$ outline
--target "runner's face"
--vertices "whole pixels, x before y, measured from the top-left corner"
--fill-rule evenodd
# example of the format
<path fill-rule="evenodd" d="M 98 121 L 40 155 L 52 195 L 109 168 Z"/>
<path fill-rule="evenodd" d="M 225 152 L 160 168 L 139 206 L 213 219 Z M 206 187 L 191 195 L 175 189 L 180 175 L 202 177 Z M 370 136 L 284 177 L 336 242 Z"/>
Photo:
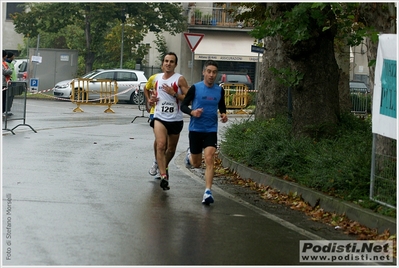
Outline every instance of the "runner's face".
<path fill-rule="evenodd" d="M 216 66 L 210 65 L 208 65 L 204 71 L 203 69 L 204 83 L 208 86 L 212 86 L 214 84 L 217 74 L 218 70 L 217 70 Z"/>
<path fill-rule="evenodd" d="M 163 65 L 162 67 L 164 72 L 173 72 L 175 70 L 176 66 L 176 59 L 174 55 L 166 55 L 164 58 Z"/>

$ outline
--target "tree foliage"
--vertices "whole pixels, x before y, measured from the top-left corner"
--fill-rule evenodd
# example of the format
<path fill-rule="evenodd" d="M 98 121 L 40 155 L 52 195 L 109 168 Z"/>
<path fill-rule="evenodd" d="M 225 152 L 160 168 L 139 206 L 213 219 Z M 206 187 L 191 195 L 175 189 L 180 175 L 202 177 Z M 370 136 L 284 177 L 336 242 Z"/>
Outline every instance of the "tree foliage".
<path fill-rule="evenodd" d="M 324 31 L 332 29 L 336 32 L 336 37 L 345 41 L 347 45 L 355 46 L 360 44 L 364 37 L 370 37 L 373 41 L 377 41 L 378 33 L 375 28 L 361 20 L 362 16 L 361 14 L 362 6 L 360 3 L 328 3 L 324 2 L 314 3 L 306 2 L 297 4 L 291 9 L 291 3 L 286 4 L 282 3 L 277 6 L 266 3 L 234 3 L 229 11 L 231 14 L 235 14 L 237 20 L 244 21 L 248 24 L 254 26 L 254 30 L 250 34 L 257 39 L 261 39 L 267 36 L 281 36 L 284 40 L 292 42 L 293 44 L 310 39 L 316 34 L 315 29 L 318 28 Z M 273 14 L 279 11 L 284 15 L 275 17 Z M 237 12 L 239 6 L 241 11 Z"/>
<path fill-rule="evenodd" d="M 359 45 L 366 38 L 376 43 L 378 36 L 375 25 L 364 19 L 363 13 L 366 6 L 372 9 L 382 9 L 375 6 L 379 4 L 357 3 L 328 3 L 324 2 L 314 3 L 309 2 L 295 3 L 282 2 L 278 3 L 252 3 L 242 2 L 231 4 L 230 12 L 236 20 L 244 21 L 244 25 L 255 27 L 250 33 L 255 39 L 255 43 L 263 43 L 266 49 L 263 55 L 262 68 L 255 116 L 259 118 L 268 118 L 287 113 L 287 87 L 291 87 L 293 96 L 293 126 L 297 133 L 310 132 L 305 129 L 329 126 L 328 131 L 338 122 L 338 114 L 344 99 L 342 93 L 346 89 L 349 93 L 348 82 L 349 75 L 345 76 L 342 67 L 337 68 L 337 59 L 333 56 L 339 49 Z M 340 51 L 346 52 L 349 59 L 349 49 Z"/>
<path fill-rule="evenodd" d="M 54 2 L 50 3 L 25 3 L 26 12 L 14 14 L 14 23 L 16 32 L 20 33 L 27 37 L 46 36 L 43 40 L 49 45 L 53 44 L 60 48 L 77 49 L 83 58 L 86 65 L 86 71 L 90 71 L 95 63 L 99 65 L 107 65 L 115 67 L 120 58 L 121 38 L 122 21 L 124 24 L 124 45 L 123 54 L 125 65 L 134 64 L 148 53 L 148 46 L 142 43 L 144 36 L 149 32 L 160 33 L 166 31 L 174 35 L 184 31 L 186 26 L 181 6 L 177 3 L 143 2 L 131 3 L 127 2 L 123 3 L 98 3 L 92 2 L 80 3 L 76 2 L 66 3 Z"/>
<path fill-rule="evenodd" d="M 157 50 L 159 53 L 158 59 L 160 67 L 162 65 L 163 59 L 165 55 L 168 51 L 167 43 L 166 42 L 165 37 L 161 35 L 158 33 L 156 33 L 156 40 L 153 42 L 155 42 L 157 46 Z"/>

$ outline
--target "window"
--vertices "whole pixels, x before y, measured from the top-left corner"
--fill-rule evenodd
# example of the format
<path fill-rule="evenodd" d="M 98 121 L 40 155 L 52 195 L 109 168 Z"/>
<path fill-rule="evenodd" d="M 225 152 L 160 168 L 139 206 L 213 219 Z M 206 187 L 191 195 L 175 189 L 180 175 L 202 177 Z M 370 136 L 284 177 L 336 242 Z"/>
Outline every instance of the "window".
<path fill-rule="evenodd" d="M 6 10 L 6 20 L 12 20 L 11 14 L 16 13 L 22 13 L 24 10 L 24 6 L 22 5 L 26 3 L 22 2 L 17 2 L 15 3 L 7 3 Z"/>
<path fill-rule="evenodd" d="M 102 73 L 98 75 L 95 77 L 92 78 L 96 79 L 103 79 L 114 80 L 114 72 L 105 72 L 103 73 Z"/>
<path fill-rule="evenodd" d="M 27 70 L 27 61 L 23 61 L 20 65 L 19 68 L 19 72 L 26 72 Z"/>
<path fill-rule="evenodd" d="M 119 81 L 138 81 L 138 79 L 135 73 L 131 72 L 117 72 L 117 75 L 116 80 Z"/>
<path fill-rule="evenodd" d="M 248 80 L 246 76 L 247 75 L 226 75 L 229 76 L 225 79 L 228 81 L 232 81 L 240 83 L 244 83 L 248 82 Z"/>

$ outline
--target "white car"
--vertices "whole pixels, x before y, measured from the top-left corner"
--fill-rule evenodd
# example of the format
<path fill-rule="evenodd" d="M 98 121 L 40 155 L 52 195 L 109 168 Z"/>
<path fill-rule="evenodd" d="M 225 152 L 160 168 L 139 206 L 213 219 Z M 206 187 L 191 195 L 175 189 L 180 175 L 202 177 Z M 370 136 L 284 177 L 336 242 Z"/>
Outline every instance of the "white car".
<path fill-rule="evenodd" d="M 143 71 L 132 70 L 128 69 L 99 69 L 86 74 L 80 78 L 84 78 L 90 79 L 94 80 L 90 82 L 90 90 L 99 91 L 100 83 L 96 83 L 96 79 L 108 79 L 117 82 L 118 90 L 118 100 L 122 101 L 126 101 L 130 103 L 137 104 L 144 104 L 143 88 L 148 79 L 145 76 Z M 54 97 L 61 98 L 71 98 L 72 88 L 72 83 L 73 79 L 69 80 L 66 80 L 59 82 L 55 85 L 53 89 L 53 93 Z M 89 99 L 94 99 L 98 97 L 98 95 L 89 95 Z"/>
<path fill-rule="evenodd" d="M 17 74 L 17 80 L 20 81 L 26 81 L 28 77 L 27 66 L 28 68 L 28 59 L 16 59 L 15 62 L 14 67 Z"/>

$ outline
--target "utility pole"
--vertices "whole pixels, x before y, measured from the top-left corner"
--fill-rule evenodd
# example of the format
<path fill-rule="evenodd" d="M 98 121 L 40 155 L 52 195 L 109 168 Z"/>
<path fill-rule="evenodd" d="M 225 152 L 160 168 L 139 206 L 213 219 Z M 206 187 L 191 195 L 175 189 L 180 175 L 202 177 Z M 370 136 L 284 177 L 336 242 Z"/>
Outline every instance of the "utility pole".
<path fill-rule="evenodd" d="M 121 9 L 121 19 L 122 23 L 121 38 L 121 47 L 120 64 L 120 69 L 122 69 L 123 63 L 123 55 L 124 39 L 124 25 L 126 21 L 125 9 Z"/>

